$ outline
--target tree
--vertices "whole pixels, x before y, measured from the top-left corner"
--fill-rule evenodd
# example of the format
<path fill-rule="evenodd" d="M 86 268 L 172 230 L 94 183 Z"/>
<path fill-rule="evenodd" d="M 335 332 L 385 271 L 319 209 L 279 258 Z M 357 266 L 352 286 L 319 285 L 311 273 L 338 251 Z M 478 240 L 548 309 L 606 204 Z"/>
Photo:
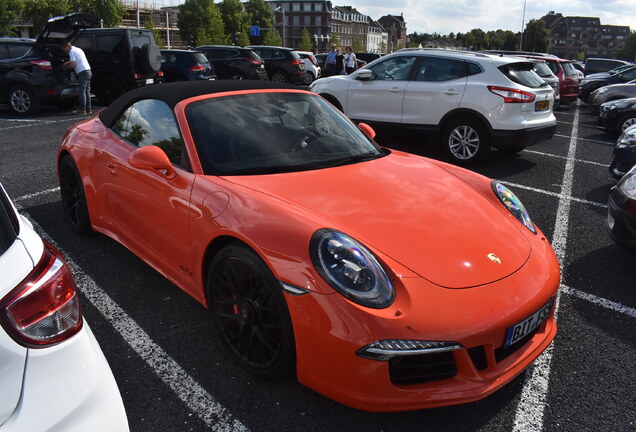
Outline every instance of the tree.
<path fill-rule="evenodd" d="M 115 27 L 120 25 L 127 10 L 119 0 L 70 0 L 70 7 L 71 11 L 79 11 L 97 16 L 103 20 L 103 25 L 106 27 Z"/>
<path fill-rule="evenodd" d="M 333 45 L 340 46 L 340 41 L 339 37 L 335 34 L 332 34 L 331 38 L 330 39 L 330 45 Z"/>
<path fill-rule="evenodd" d="M 365 45 L 363 43 L 361 38 L 356 36 L 353 40 L 352 45 L 352 51 L 355 52 L 362 52 L 366 51 Z"/>
<path fill-rule="evenodd" d="M 150 20 L 145 23 L 144 28 L 152 31 L 155 40 L 157 45 L 160 47 L 164 47 L 167 45 L 166 44 L 162 35 L 160 31 L 154 27 L 154 23 Z"/>
<path fill-rule="evenodd" d="M 0 36 L 17 36 L 17 31 L 13 25 L 17 17 L 23 6 L 23 0 L 2 0 L 0 3 Z"/>
<path fill-rule="evenodd" d="M 387 49 L 387 46 L 385 42 L 383 40 L 382 43 L 381 41 L 378 47 L 380 53 L 386 53 Z"/>
<path fill-rule="evenodd" d="M 280 35 L 277 30 L 273 29 L 266 32 L 264 37 L 263 40 L 263 45 L 278 46 L 282 46 L 282 39 Z"/>
<path fill-rule="evenodd" d="M 529 21 L 523 34 L 523 42 L 522 49 L 523 51 L 542 52 L 547 52 L 550 44 L 549 30 L 547 29 L 545 21 L 538 19 L 533 19 Z"/>
<path fill-rule="evenodd" d="M 269 5 L 263 0 L 250 0 L 245 4 L 245 9 L 248 15 L 249 24 L 259 26 L 261 29 L 261 36 L 251 36 L 250 39 L 252 44 L 258 45 L 262 44 L 267 45 L 264 41 L 265 37 L 273 31 L 274 27 L 274 23 L 275 21 L 273 12 Z"/>
<path fill-rule="evenodd" d="M 71 5 L 69 0 L 26 0 L 22 14 L 22 17 L 27 20 L 31 20 L 33 24 L 33 34 L 35 35 L 39 34 L 48 20 L 48 19 L 52 17 L 65 15 L 71 12 Z"/>
<path fill-rule="evenodd" d="M 224 24 L 225 30 L 232 41 L 235 44 L 239 43 L 239 36 L 243 35 L 243 42 L 247 42 L 249 45 L 249 40 L 247 38 L 247 34 L 249 26 L 249 18 L 243 7 L 243 5 L 240 0 L 223 0 L 218 6 Z"/>
<path fill-rule="evenodd" d="M 620 50 L 616 52 L 616 58 L 626 60 L 632 62 L 636 61 L 636 31 L 632 31 L 630 35 L 628 35 L 623 45 Z"/>
<path fill-rule="evenodd" d="M 183 40 L 194 46 L 205 44 L 226 44 L 227 40 L 223 21 L 219 10 L 212 0 L 187 0 L 180 7 L 180 11 L 177 24 L 178 25 L 180 34 Z"/>
<path fill-rule="evenodd" d="M 312 43 L 310 34 L 307 28 L 303 28 L 303 31 L 301 40 L 300 45 L 300 49 L 303 51 L 312 51 L 314 47 L 313 48 L 313 43 Z"/>

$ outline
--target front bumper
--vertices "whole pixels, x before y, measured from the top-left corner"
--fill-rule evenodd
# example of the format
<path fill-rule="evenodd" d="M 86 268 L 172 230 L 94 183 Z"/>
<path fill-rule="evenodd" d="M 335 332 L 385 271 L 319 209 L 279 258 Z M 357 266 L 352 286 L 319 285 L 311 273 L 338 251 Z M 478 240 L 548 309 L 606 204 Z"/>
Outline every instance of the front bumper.
<path fill-rule="evenodd" d="M 509 382 L 531 364 L 552 341 L 556 333 L 556 324 L 553 307 L 546 320 L 526 339 L 506 350 L 502 349 L 508 328 L 528 318 L 555 296 L 559 282 L 558 262 L 547 240 L 542 239 L 543 247 L 533 251 L 523 268 L 506 278 L 495 283 L 468 289 L 448 289 L 437 286 L 421 278 L 403 278 L 395 281 L 397 299 L 388 309 L 370 310 L 352 303 L 338 294 L 324 295 L 313 293 L 299 296 L 285 295 L 294 325 L 297 352 L 297 376 L 301 383 L 318 392 L 341 403 L 358 409 L 372 411 L 404 411 L 464 403 L 484 398 Z M 374 360 L 357 355 L 358 350 L 376 341 L 385 339 L 451 341 L 460 344 L 461 348 L 446 352 L 397 358 L 398 362 Z M 425 382 L 410 375 L 413 370 L 415 374 L 430 373 Z"/>
<path fill-rule="evenodd" d="M 1 432 L 22 431 L 80 432 L 88 431 L 104 432 L 129 430 L 126 414 L 118 388 L 109 366 L 87 323 L 85 321 L 83 329 L 67 342 L 49 348 L 29 350 L 20 401 L 16 409 L 5 423 L 0 426 Z"/>
<path fill-rule="evenodd" d="M 630 199 L 626 197 L 614 186 L 610 192 L 608 203 L 608 210 L 606 226 L 613 241 L 631 252 L 636 253 L 636 201 Z"/>
<path fill-rule="evenodd" d="M 556 124 L 547 126 L 514 130 L 493 130 L 493 141 L 492 145 L 497 148 L 515 147 L 526 147 L 552 138 L 556 132 Z"/>

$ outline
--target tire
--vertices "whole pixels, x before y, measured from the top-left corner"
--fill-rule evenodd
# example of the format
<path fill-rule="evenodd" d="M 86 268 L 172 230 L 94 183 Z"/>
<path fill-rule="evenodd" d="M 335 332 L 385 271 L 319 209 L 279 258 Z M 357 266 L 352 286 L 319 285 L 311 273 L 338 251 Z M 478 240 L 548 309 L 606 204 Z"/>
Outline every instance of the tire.
<path fill-rule="evenodd" d="M 113 100 L 125 93 L 124 85 L 119 79 L 112 75 L 100 75 L 95 81 L 95 94 L 102 105 L 109 105 Z"/>
<path fill-rule="evenodd" d="M 21 116 L 32 115 L 36 113 L 39 109 L 39 102 L 36 98 L 32 90 L 27 85 L 17 84 L 9 89 L 7 102 L 11 111 L 16 114 Z"/>
<path fill-rule="evenodd" d="M 453 163 L 461 165 L 470 165 L 486 158 L 491 149 L 490 138 L 485 127 L 478 121 L 472 118 L 458 118 L 451 121 L 443 128 L 442 141 L 443 150 Z"/>
<path fill-rule="evenodd" d="M 241 367 L 259 378 L 274 379 L 286 378 L 295 373 L 295 345 L 291 320 L 280 285 L 267 266 L 257 254 L 239 242 L 228 245 L 218 252 L 209 267 L 206 281 L 210 309 L 219 335 Z"/>
<path fill-rule="evenodd" d="M 619 136 L 630 126 L 636 124 L 636 113 L 633 112 L 625 114 L 617 123 L 616 130 L 616 135 Z"/>
<path fill-rule="evenodd" d="M 276 70 L 273 74 L 270 81 L 275 82 L 285 83 L 289 82 L 289 78 L 285 72 L 280 70 Z"/>
<path fill-rule="evenodd" d="M 159 71 L 161 67 L 161 53 L 157 45 L 153 43 L 145 43 L 141 48 L 139 52 L 138 63 L 143 72 L 148 73 L 153 73 Z"/>
<path fill-rule="evenodd" d="M 307 72 L 304 79 L 304 84 L 307 85 L 311 84 L 315 79 L 314 75 L 310 72 Z"/>
<path fill-rule="evenodd" d="M 60 163 L 60 190 L 63 209 L 67 220 L 72 230 L 77 233 L 83 235 L 90 233 L 92 231 L 84 188 L 82 182 L 79 172 L 71 156 L 68 155 L 63 157 Z"/>

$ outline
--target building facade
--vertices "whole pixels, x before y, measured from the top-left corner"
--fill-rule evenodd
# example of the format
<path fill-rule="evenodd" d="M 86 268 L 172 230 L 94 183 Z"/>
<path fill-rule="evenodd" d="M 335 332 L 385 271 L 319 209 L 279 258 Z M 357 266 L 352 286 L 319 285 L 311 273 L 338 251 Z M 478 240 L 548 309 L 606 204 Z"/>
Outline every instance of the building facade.
<path fill-rule="evenodd" d="M 354 8 L 350 6 L 337 6 L 332 9 L 331 17 L 332 27 L 332 34 L 338 37 L 341 46 L 345 47 L 347 46 L 360 45 L 364 46 L 366 51 L 367 37 L 369 26 L 368 21 L 369 17 L 359 12 Z"/>
<path fill-rule="evenodd" d="M 388 37 L 387 52 L 392 52 L 408 46 L 407 30 L 406 23 L 403 17 L 403 13 L 399 16 L 393 15 L 387 15 L 378 19 L 379 24 L 387 31 Z"/>
<path fill-rule="evenodd" d="M 367 51 L 372 52 L 386 52 L 388 44 L 388 34 L 386 31 L 378 22 L 368 18 L 368 29 L 366 47 Z"/>
<path fill-rule="evenodd" d="M 306 28 L 309 32 L 311 38 L 317 51 L 323 51 L 328 50 L 329 42 L 332 33 L 331 28 L 331 18 L 332 6 L 331 1 L 309 0 L 297 0 L 293 1 L 268 1 L 275 17 L 276 27 L 283 40 L 283 45 L 290 47 L 299 47 L 301 42 L 303 31 Z"/>
<path fill-rule="evenodd" d="M 546 24 L 550 32 L 550 53 L 562 58 L 583 60 L 590 57 L 613 58 L 618 50 L 622 47 L 630 33 L 630 26 L 603 25 L 598 17 L 584 17 L 574 16 L 566 17 L 559 13 L 552 11 L 547 15 L 541 18 Z"/>

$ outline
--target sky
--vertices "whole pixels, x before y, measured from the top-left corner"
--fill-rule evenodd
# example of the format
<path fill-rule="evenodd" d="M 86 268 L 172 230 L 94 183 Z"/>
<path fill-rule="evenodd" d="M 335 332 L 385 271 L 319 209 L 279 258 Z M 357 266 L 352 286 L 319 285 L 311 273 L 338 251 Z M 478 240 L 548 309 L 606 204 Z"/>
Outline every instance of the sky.
<path fill-rule="evenodd" d="M 404 14 L 408 33 L 437 33 L 445 35 L 449 33 L 465 33 L 477 27 L 485 31 L 501 29 L 519 32 L 522 28 L 523 11 L 525 2 L 525 24 L 532 19 L 538 19 L 552 10 L 565 16 L 578 16 L 599 17 L 602 24 L 630 26 L 632 31 L 636 30 L 636 0 L 458 0 L 332 0 L 332 5 L 345 5 L 353 7 L 375 20 L 386 14 L 398 15 Z M 163 6 L 182 4 L 184 0 L 141 0 L 139 1 Z M 214 0 L 218 3 L 222 0 Z"/>

